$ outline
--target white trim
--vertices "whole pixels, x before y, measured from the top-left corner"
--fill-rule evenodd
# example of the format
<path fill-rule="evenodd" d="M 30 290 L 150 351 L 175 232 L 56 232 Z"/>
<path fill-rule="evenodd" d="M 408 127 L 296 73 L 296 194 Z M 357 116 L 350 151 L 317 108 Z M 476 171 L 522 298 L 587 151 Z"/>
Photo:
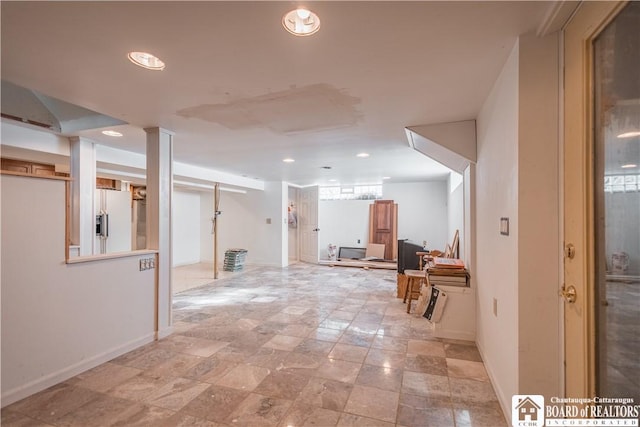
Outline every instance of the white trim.
<path fill-rule="evenodd" d="M 497 397 L 507 424 L 509 424 L 511 419 L 511 396 L 505 396 L 499 382 L 497 381 L 490 364 L 488 364 L 488 360 L 485 356 L 485 354 L 479 342 L 476 340 L 476 346 L 481 356 L 484 366 Z"/>
<path fill-rule="evenodd" d="M 143 250 L 139 250 L 127 252 L 118 252 L 107 254 L 74 257 L 67 260 L 66 264 L 76 264 L 80 263 L 89 262 L 100 261 L 110 259 L 131 257 L 148 255 L 153 254 L 157 254 L 159 250 L 149 249 L 145 249 Z"/>
<path fill-rule="evenodd" d="M 104 363 L 112 359 L 144 345 L 154 341 L 155 335 L 153 332 L 114 348 L 108 350 L 90 358 L 81 361 L 45 376 L 38 378 L 18 387 L 7 391 L 3 391 L 0 398 L 3 407 L 57 384 Z"/>

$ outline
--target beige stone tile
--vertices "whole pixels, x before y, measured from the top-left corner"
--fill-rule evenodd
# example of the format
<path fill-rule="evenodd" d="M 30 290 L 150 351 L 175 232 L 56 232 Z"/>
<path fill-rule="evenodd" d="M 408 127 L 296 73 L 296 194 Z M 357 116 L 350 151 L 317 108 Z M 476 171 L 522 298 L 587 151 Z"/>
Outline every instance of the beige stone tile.
<path fill-rule="evenodd" d="M 93 369 L 86 373 L 81 380 L 75 383 L 76 386 L 100 392 L 104 392 L 137 375 L 142 372 L 140 369 L 119 365 L 107 362 Z"/>
<path fill-rule="evenodd" d="M 211 384 L 202 383 L 182 378 L 175 378 L 160 388 L 151 393 L 146 400 L 149 404 L 159 407 L 165 408 L 174 411 L 178 411 L 209 387 Z"/>
<path fill-rule="evenodd" d="M 448 377 L 407 371 L 404 371 L 402 386 L 402 392 L 405 393 L 436 398 L 449 398 L 451 395 L 451 391 Z"/>
<path fill-rule="evenodd" d="M 300 402 L 295 402 L 278 425 L 281 427 L 304 427 L 311 426 L 332 427 L 336 425 L 342 413 L 313 406 Z"/>
<path fill-rule="evenodd" d="M 214 383 L 238 365 L 238 363 L 220 358 L 217 354 L 212 357 L 205 359 L 185 372 L 184 377 L 207 383 Z"/>
<path fill-rule="evenodd" d="M 408 342 L 407 354 L 417 354 L 424 355 L 441 357 L 445 357 L 444 343 L 437 341 L 415 340 L 410 339 Z"/>
<path fill-rule="evenodd" d="M 260 325 L 262 322 L 258 320 L 254 319 L 243 318 L 239 319 L 234 323 L 236 327 L 240 328 L 242 330 L 252 330 L 256 327 Z"/>
<path fill-rule="evenodd" d="M 263 379 L 269 375 L 271 371 L 269 369 L 255 366 L 241 364 L 235 367 L 215 382 L 218 385 L 245 391 L 253 391 Z"/>
<path fill-rule="evenodd" d="M 454 359 L 448 358 L 446 361 L 449 377 L 471 379 L 479 381 L 489 381 L 489 378 L 482 362 L 468 361 L 470 360 Z"/>
<path fill-rule="evenodd" d="M 465 402 L 482 404 L 497 401 L 496 395 L 490 382 L 477 381 L 472 379 L 450 378 L 451 392 L 452 400 L 456 405 L 456 402 Z"/>
<path fill-rule="evenodd" d="M 309 376 L 283 371 L 274 371 L 269 374 L 258 386 L 253 392 L 270 397 L 280 398 L 290 400 L 295 400 L 309 381 Z"/>
<path fill-rule="evenodd" d="M 161 418 L 164 416 L 170 416 L 170 411 L 165 410 L 158 408 L 150 414 L 150 409 L 143 405 L 135 402 L 106 395 L 102 395 L 97 398 L 70 412 L 56 421 L 56 426 L 67 427 L 73 426 L 94 427 L 112 426 L 116 424 L 124 426 L 132 423 L 122 423 L 126 420 L 130 420 L 133 417 L 143 417 L 148 416 L 152 418 Z"/>
<path fill-rule="evenodd" d="M 178 377 L 182 376 L 193 367 L 200 363 L 204 358 L 188 354 L 176 353 L 174 356 L 160 363 L 156 364 L 151 368 L 144 371 L 144 374 L 148 376 L 171 377 Z"/>
<path fill-rule="evenodd" d="M 224 423 L 226 418 L 250 393 L 216 385 L 212 385 L 186 405 L 181 412 L 194 417 L 214 421 L 220 423 Z"/>
<path fill-rule="evenodd" d="M 408 339 L 377 335 L 376 335 L 370 347 L 384 350 L 397 352 L 406 353 L 407 349 Z"/>
<path fill-rule="evenodd" d="M 460 359 L 473 361 L 482 362 L 481 356 L 474 343 L 470 342 L 463 342 L 463 344 L 459 341 L 457 342 L 446 342 L 444 345 L 445 352 L 447 358 Z"/>
<path fill-rule="evenodd" d="M 396 425 L 393 423 L 387 422 L 380 420 L 370 418 L 352 414 L 346 413 L 342 413 L 339 421 L 336 427 L 393 427 Z"/>
<path fill-rule="evenodd" d="M 305 339 L 301 337 L 288 336 L 284 335 L 276 335 L 262 346 L 268 348 L 273 348 L 278 350 L 289 351 L 293 350 L 296 347 Z"/>
<path fill-rule="evenodd" d="M 362 365 L 359 363 L 345 361 L 332 359 L 327 359 L 317 370 L 314 376 L 349 383 L 354 383 Z"/>
<path fill-rule="evenodd" d="M 314 328 L 303 324 L 288 324 L 281 332 L 281 334 L 289 336 L 299 337 L 304 338 L 308 337 L 311 332 L 315 330 Z"/>
<path fill-rule="evenodd" d="M 0 425 L 4 427 L 52 427 L 52 425 L 47 423 L 42 422 L 18 413 L 5 410 L 2 411 L 2 416 L 0 421 Z"/>
<path fill-rule="evenodd" d="M 436 356 L 431 356 L 419 354 L 408 354 L 405 360 L 405 369 L 409 371 L 438 375 L 447 376 L 448 373 L 447 368 L 447 363 L 445 358 Z"/>
<path fill-rule="evenodd" d="M 297 401 L 315 407 L 319 407 L 339 412 L 342 411 L 353 388 L 353 385 L 337 381 L 319 378 L 311 378 L 300 394 Z"/>
<path fill-rule="evenodd" d="M 323 328 L 321 327 L 314 330 L 309 333 L 308 337 L 312 339 L 330 342 L 337 342 L 343 334 L 343 330 L 337 329 Z"/>
<path fill-rule="evenodd" d="M 405 354 L 397 352 L 389 351 L 378 349 L 373 349 L 372 347 L 369 351 L 364 363 L 366 364 L 388 368 L 403 368 L 405 361 Z"/>
<path fill-rule="evenodd" d="M 399 393 L 359 385 L 355 385 L 345 407 L 344 412 L 346 412 L 377 419 L 388 422 L 395 422 L 399 398 Z"/>
<path fill-rule="evenodd" d="M 203 357 L 208 357 L 212 355 L 217 351 L 229 344 L 228 342 L 208 340 L 204 339 L 174 334 L 158 343 L 158 347 L 170 350 L 179 353 L 183 353 Z"/>
<path fill-rule="evenodd" d="M 338 343 L 332 349 L 328 356 L 329 358 L 343 360 L 353 362 L 362 363 L 366 357 L 368 352 L 367 348 Z"/>
<path fill-rule="evenodd" d="M 293 315 L 303 315 L 308 311 L 309 311 L 310 307 L 298 306 L 289 306 L 282 310 L 282 313 Z"/>
<path fill-rule="evenodd" d="M 238 406 L 226 419 L 226 423 L 235 426 L 249 427 L 264 426 L 277 426 L 279 422 L 285 415 L 288 410 L 291 406 L 292 402 L 288 400 L 274 398 L 252 393 L 244 400 Z"/>
<path fill-rule="evenodd" d="M 388 368 L 364 364 L 362 367 L 356 380 L 356 384 L 373 387 L 396 392 L 400 391 L 403 373 L 401 369 Z"/>
<path fill-rule="evenodd" d="M 148 398 L 150 394 L 166 385 L 172 378 L 155 377 L 146 376 L 143 374 L 132 378 L 118 385 L 107 391 L 107 394 L 119 398 L 139 402 L 143 402 Z"/>
<path fill-rule="evenodd" d="M 427 426 L 450 427 L 454 426 L 453 410 L 451 406 L 451 400 L 448 398 L 432 398 L 402 393 L 400 399 L 397 420 L 397 424 L 408 426 L 419 426 L 423 425 Z"/>
<path fill-rule="evenodd" d="M 65 383 L 61 383 L 33 395 L 6 407 L 5 409 L 27 415 L 30 417 L 53 424 L 56 420 L 64 416 L 70 412 L 93 400 L 100 398 L 101 394 L 94 391 L 73 386 Z"/>
<path fill-rule="evenodd" d="M 215 423 L 215 422 L 200 418 L 196 418 L 181 411 L 174 414 L 170 417 L 164 420 L 154 427 L 223 427 L 222 424 Z"/>
<path fill-rule="evenodd" d="M 454 413 L 456 426 L 461 427 L 506 427 L 508 423 L 500 406 L 497 402 L 489 402 L 479 405 L 469 405 L 463 404 L 454 406 Z"/>

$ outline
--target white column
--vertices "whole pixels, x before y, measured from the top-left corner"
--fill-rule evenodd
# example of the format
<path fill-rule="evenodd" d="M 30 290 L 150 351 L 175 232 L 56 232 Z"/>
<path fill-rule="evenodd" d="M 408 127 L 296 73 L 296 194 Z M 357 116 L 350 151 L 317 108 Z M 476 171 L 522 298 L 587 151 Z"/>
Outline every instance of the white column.
<path fill-rule="evenodd" d="M 80 247 L 79 256 L 92 255 L 95 229 L 94 196 L 96 185 L 96 155 L 94 142 L 78 137 L 70 137 L 70 172 L 72 180 L 71 185 L 71 243 Z"/>
<path fill-rule="evenodd" d="M 147 192 L 147 248 L 158 250 L 157 274 L 156 317 L 156 334 L 157 340 L 171 334 L 171 309 L 172 297 L 171 293 L 172 271 L 172 202 L 173 180 L 172 164 L 173 150 L 172 143 L 174 133 L 157 127 L 144 129 L 147 134 L 146 154 L 147 168 L 146 172 L 147 176 L 146 188 Z"/>

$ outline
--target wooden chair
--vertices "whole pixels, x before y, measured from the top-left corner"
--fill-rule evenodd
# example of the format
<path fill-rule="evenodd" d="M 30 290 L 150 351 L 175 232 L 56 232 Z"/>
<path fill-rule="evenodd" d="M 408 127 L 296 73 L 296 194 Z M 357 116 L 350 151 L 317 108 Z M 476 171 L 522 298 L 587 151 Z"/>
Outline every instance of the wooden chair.
<path fill-rule="evenodd" d="M 419 300 L 421 288 L 423 283 L 426 279 L 426 270 L 405 270 L 405 274 L 407 277 L 407 285 L 404 292 L 403 303 L 407 302 L 407 313 L 410 313 L 411 309 L 411 300 Z"/>

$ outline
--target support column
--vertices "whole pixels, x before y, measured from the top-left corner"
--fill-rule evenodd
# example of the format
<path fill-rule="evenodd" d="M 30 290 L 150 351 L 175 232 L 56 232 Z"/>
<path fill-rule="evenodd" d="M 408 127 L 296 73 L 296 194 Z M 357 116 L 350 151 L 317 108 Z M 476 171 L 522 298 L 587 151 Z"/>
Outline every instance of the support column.
<path fill-rule="evenodd" d="M 146 155 L 147 168 L 146 172 L 147 178 L 146 188 L 147 192 L 147 248 L 158 250 L 158 259 L 156 265 L 156 339 L 161 339 L 171 333 L 172 275 L 172 202 L 173 180 L 172 164 L 173 150 L 173 133 L 156 127 L 144 129 L 147 134 Z"/>
<path fill-rule="evenodd" d="M 73 245 L 79 245 L 79 256 L 92 255 L 95 231 L 94 195 L 96 187 L 96 155 L 94 142 L 75 136 L 69 138 L 70 144 L 70 174 L 72 179 L 71 186 L 71 221 L 70 240 Z"/>

